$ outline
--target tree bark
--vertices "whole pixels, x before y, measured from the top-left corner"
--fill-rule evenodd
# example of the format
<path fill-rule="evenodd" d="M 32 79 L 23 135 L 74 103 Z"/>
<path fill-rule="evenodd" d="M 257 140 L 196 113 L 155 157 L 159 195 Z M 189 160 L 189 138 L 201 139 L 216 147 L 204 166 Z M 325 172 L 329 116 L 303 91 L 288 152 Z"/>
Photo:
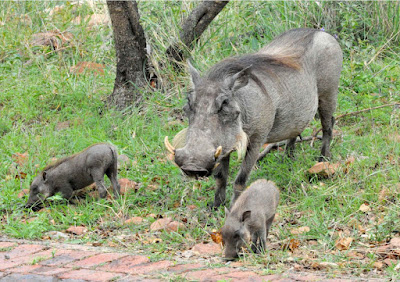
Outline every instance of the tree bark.
<path fill-rule="evenodd" d="M 140 17 L 136 1 L 117 1 L 107 0 L 107 4 L 111 19 L 114 37 L 117 61 L 116 77 L 112 94 L 107 98 L 107 102 L 119 109 L 124 109 L 130 106 L 138 106 L 142 99 L 142 91 L 148 84 L 149 73 L 148 72 L 146 48 L 146 41 L 143 29 L 139 21 Z"/>
<path fill-rule="evenodd" d="M 228 4 L 229 0 L 221 1 L 212 1 L 204 0 L 196 7 L 184 21 L 182 25 L 182 29 L 180 33 L 180 39 L 184 46 L 188 48 L 192 48 L 194 42 L 196 42 L 201 35 L 212 21 L 227 4 Z M 183 48 L 181 48 L 179 43 L 175 43 L 168 48 L 166 52 L 168 56 L 178 62 L 184 61 L 184 52 Z"/>

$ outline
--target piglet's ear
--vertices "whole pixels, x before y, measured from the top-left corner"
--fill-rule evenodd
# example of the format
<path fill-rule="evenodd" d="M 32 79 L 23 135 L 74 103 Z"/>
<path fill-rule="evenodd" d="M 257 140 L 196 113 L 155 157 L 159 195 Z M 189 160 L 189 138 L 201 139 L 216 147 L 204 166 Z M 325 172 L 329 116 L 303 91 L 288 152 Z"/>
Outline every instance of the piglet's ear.
<path fill-rule="evenodd" d="M 249 211 L 245 211 L 242 215 L 241 221 L 243 222 L 249 219 L 250 219 L 251 215 L 251 210 L 247 210 Z"/>
<path fill-rule="evenodd" d="M 42 176 L 43 180 L 46 181 L 47 179 L 47 172 L 45 171 L 43 171 Z"/>
<path fill-rule="evenodd" d="M 200 79 L 200 75 L 197 69 L 193 67 L 193 66 L 188 59 L 187 63 L 188 61 L 189 72 L 191 76 L 192 86 L 194 88 L 195 88 L 195 84 L 196 85 L 199 83 Z"/>

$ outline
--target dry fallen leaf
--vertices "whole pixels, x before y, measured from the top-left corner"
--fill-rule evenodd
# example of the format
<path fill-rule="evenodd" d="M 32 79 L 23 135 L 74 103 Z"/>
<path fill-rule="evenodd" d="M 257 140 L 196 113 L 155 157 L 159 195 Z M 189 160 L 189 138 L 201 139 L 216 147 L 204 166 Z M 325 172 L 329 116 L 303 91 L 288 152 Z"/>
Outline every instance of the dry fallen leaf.
<path fill-rule="evenodd" d="M 348 250 L 353 240 L 353 238 L 349 237 L 342 237 L 344 238 L 339 238 L 335 243 L 336 248 L 340 250 Z"/>
<path fill-rule="evenodd" d="M 26 153 L 14 153 L 12 156 L 13 161 L 18 164 L 18 165 L 22 167 L 23 166 L 27 163 L 29 155 L 28 156 L 28 152 L 24 152 Z"/>
<path fill-rule="evenodd" d="M 69 227 L 66 231 L 68 233 L 70 233 L 76 235 L 81 235 L 87 232 L 87 228 L 84 226 L 73 226 Z"/>
<path fill-rule="evenodd" d="M 120 190 L 121 194 L 126 194 L 132 192 L 132 191 L 135 192 L 139 189 L 139 185 L 136 182 L 126 178 L 122 178 L 118 180 L 119 183 L 121 188 Z"/>
<path fill-rule="evenodd" d="M 328 162 L 318 162 L 312 167 L 307 171 L 311 174 L 316 174 L 325 177 L 330 177 L 335 174 L 340 165 L 339 163 L 334 163 L 332 164 Z"/>
<path fill-rule="evenodd" d="M 70 69 L 70 72 L 77 74 L 81 74 L 85 72 L 86 71 L 90 71 L 94 73 L 96 75 L 104 75 L 104 70 L 105 66 L 102 64 L 91 62 L 78 62 L 74 67 L 73 65 Z"/>
<path fill-rule="evenodd" d="M 213 241 L 218 244 L 223 244 L 223 240 L 222 235 L 220 231 L 216 231 L 214 232 L 210 232 L 210 235 Z"/>
<path fill-rule="evenodd" d="M 371 209 L 368 203 L 365 203 L 360 206 L 359 210 L 363 212 L 367 212 L 371 210 Z"/>
<path fill-rule="evenodd" d="M 49 32 L 37 33 L 32 36 L 31 44 L 34 46 L 50 46 L 52 49 L 57 50 L 61 48 L 66 43 L 72 40 L 73 36 L 72 33 L 68 32 L 51 31 L 47 31 Z"/>
<path fill-rule="evenodd" d="M 290 251 L 294 251 L 296 249 L 300 246 L 300 241 L 296 239 L 289 239 L 291 240 L 287 243 L 282 245 L 282 249 L 285 250 L 289 249 Z"/>
<path fill-rule="evenodd" d="M 143 218 L 141 217 L 133 217 L 124 221 L 124 224 L 139 224 L 143 222 Z"/>
<path fill-rule="evenodd" d="M 290 233 L 294 235 L 296 235 L 308 232 L 310 231 L 310 228 L 308 226 L 304 226 L 302 227 L 294 228 L 290 230 Z"/>
<path fill-rule="evenodd" d="M 380 261 L 378 261 L 374 263 L 373 266 L 375 269 L 382 270 L 384 266 L 384 263 Z"/>
<path fill-rule="evenodd" d="M 18 194 L 18 198 L 21 198 L 25 196 L 25 195 L 29 195 L 29 191 L 30 193 L 29 189 L 25 189 L 21 190 Z"/>
<path fill-rule="evenodd" d="M 171 222 L 172 222 L 172 219 L 168 217 L 164 218 L 161 218 L 157 220 L 151 224 L 150 229 L 152 231 L 157 231 L 165 229 L 167 225 Z"/>

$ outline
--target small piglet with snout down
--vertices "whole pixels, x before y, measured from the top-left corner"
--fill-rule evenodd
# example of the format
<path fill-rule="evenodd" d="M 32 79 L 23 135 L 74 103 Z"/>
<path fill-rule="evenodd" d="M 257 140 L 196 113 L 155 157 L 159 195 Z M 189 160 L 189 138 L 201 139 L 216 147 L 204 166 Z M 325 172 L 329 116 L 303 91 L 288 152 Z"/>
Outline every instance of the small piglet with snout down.
<path fill-rule="evenodd" d="M 65 199 L 70 199 L 74 191 L 81 189 L 95 182 L 101 198 L 106 197 L 107 191 L 104 182 L 104 174 L 106 174 L 110 180 L 114 191 L 114 196 L 118 196 L 120 192 L 120 186 L 117 180 L 117 153 L 115 148 L 109 144 L 101 143 L 90 146 L 81 152 L 62 159 L 53 164 L 48 165 L 40 174 L 35 177 L 30 187 L 30 191 L 29 198 L 25 207 L 36 209 L 38 204 L 45 199 L 52 196 L 59 191 Z"/>
<path fill-rule="evenodd" d="M 279 191 L 273 182 L 262 179 L 254 182 L 241 194 L 232 207 L 230 213 L 226 208 L 226 220 L 221 232 L 225 246 L 224 255 L 225 260 L 232 260 L 238 257 L 238 253 L 242 247 L 251 246 L 253 252 L 258 252 L 265 249 L 269 229 L 273 221 L 279 200 Z"/>

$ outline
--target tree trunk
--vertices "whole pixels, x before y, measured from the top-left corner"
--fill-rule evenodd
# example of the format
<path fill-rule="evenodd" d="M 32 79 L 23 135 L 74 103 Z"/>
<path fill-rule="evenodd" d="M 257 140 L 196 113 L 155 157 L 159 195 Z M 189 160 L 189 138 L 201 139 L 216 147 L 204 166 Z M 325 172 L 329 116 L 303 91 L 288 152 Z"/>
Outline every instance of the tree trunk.
<path fill-rule="evenodd" d="M 180 37 L 181 41 L 186 47 L 191 48 L 193 45 L 205 30 L 212 21 L 227 4 L 228 4 L 229 0 L 223 1 L 212 1 L 204 0 L 195 8 L 185 20 L 182 25 L 182 29 L 180 33 Z M 182 49 L 178 43 L 172 45 L 168 48 L 166 52 L 169 57 L 179 62 L 183 61 L 184 57 L 184 53 Z"/>
<path fill-rule="evenodd" d="M 146 53 L 146 41 L 143 29 L 139 21 L 140 17 L 136 1 L 117 1 L 107 0 L 107 4 L 111 19 L 114 37 L 117 61 L 116 77 L 112 94 L 107 99 L 108 103 L 120 109 L 123 109 L 130 106 L 138 106 L 142 99 L 142 91 L 148 85 L 147 80 L 149 78 Z"/>

